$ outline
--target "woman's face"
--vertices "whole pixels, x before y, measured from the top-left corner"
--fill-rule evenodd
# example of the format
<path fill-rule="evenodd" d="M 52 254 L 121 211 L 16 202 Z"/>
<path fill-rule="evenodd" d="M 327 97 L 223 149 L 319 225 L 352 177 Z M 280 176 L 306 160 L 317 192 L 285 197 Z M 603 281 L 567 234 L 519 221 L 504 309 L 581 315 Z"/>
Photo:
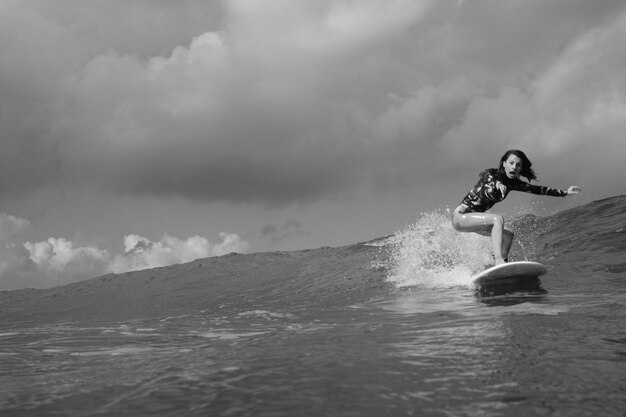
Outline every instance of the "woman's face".
<path fill-rule="evenodd" d="M 507 177 L 511 179 L 518 178 L 522 168 L 522 160 L 517 156 L 513 154 L 510 154 L 507 159 L 503 163 L 503 167 Z"/>

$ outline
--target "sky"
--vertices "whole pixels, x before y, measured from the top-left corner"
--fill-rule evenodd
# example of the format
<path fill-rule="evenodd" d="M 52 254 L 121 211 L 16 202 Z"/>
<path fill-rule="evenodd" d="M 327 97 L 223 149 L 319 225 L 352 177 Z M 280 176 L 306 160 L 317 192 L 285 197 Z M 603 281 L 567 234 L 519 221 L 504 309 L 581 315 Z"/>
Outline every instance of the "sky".
<path fill-rule="evenodd" d="M 428 212 L 456 207 L 483 169 L 497 166 L 502 153 L 511 148 L 523 149 L 531 160 L 542 186 L 582 186 L 581 195 L 558 198 L 515 193 L 493 209 L 511 216 L 526 213 L 544 215 L 626 192 L 626 70 L 626 3 L 619 0 L 179 0 L 0 0 L 0 289 L 47 288 L 100 275 L 173 264 L 233 252 L 246 253 L 346 245 L 392 234 Z"/>

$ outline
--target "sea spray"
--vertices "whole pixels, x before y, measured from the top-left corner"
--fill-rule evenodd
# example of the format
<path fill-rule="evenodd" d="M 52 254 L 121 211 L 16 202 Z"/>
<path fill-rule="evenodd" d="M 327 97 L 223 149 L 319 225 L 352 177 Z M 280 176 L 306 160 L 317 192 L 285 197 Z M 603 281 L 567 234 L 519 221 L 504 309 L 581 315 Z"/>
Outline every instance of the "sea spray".
<path fill-rule="evenodd" d="M 416 222 L 397 232 L 387 240 L 391 250 L 388 279 L 399 287 L 418 286 L 436 288 L 445 288 L 470 285 L 470 277 L 475 273 L 484 269 L 486 265 L 493 263 L 490 239 L 473 233 L 460 233 L 453 228 L 450 221 L 450 210 L 438 210 L 426 213 L 422 213 Z"/>

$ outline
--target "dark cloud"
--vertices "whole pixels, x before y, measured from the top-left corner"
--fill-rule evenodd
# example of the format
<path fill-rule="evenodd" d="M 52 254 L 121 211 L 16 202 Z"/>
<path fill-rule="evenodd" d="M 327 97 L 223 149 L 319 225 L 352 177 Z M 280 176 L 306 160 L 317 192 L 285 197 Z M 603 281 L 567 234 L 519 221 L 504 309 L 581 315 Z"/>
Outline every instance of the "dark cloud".
<path fill-rule="evenodd" d="M 284 204 L 349 194 L 358 189 L 386 191 L 473 170 L 488 148 L 496 155 L 513 145 L 538 154 L 599 161 L 608 150 L 617 159 L 625 157 L 619 136 L 625 124 L 624 29 L 626 19 L 623 2 L 608 0 L 593 2 L 564 0 L 553 2 L 447 1 L 417 2 L 407 0 L 350 2 L 338 0 L 227 2 L 136 1 L 5 2 L 0 20 L 0 193 L 27 191 L 49 183 L 82 187 L 91 183 L 114 192 L 161 196 L 178 195 L 195 200 Z M 614 178 L 619 168 L 608 166 L 593 179 L 599 184 Z M 590 136 L 595 140 L 593 149 L 588 146 Z"/>
<path fill-rule="evenodd" d="M 303 228 L 301 222 L 291 219 L 289 219 L 279 225 L 268 223 L 260 230 L 261 238 L 270 239 L 274 244 L 290 237 L 302 237 L 310 235 L 310 231 Z"/>

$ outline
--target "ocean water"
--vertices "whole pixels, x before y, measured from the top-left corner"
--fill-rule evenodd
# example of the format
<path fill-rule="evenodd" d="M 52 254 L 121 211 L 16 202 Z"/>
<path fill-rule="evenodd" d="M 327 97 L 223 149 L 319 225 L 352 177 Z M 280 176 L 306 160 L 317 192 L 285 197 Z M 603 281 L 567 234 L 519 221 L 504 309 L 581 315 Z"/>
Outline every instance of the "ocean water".
<path fill-rule="evenodd" d="M 0 291 L 0 416 L 602 416 L 625 416 L 626 401 L 626 195 L 595 202 L 547 217 L 523 216 L 512 221 L 519 239 L 510 258 L 514 260 L 535 260 L 546 264 L 549 273 L 529 287 L 473 289 L 468 278 L 490 262 L 488 238 L 453 232 L 446 212 L 425 213 L 413 224 L 391 236 L 338 248 L 223 256 L 170 267 L 102 277 L 53 289 Z"/>

